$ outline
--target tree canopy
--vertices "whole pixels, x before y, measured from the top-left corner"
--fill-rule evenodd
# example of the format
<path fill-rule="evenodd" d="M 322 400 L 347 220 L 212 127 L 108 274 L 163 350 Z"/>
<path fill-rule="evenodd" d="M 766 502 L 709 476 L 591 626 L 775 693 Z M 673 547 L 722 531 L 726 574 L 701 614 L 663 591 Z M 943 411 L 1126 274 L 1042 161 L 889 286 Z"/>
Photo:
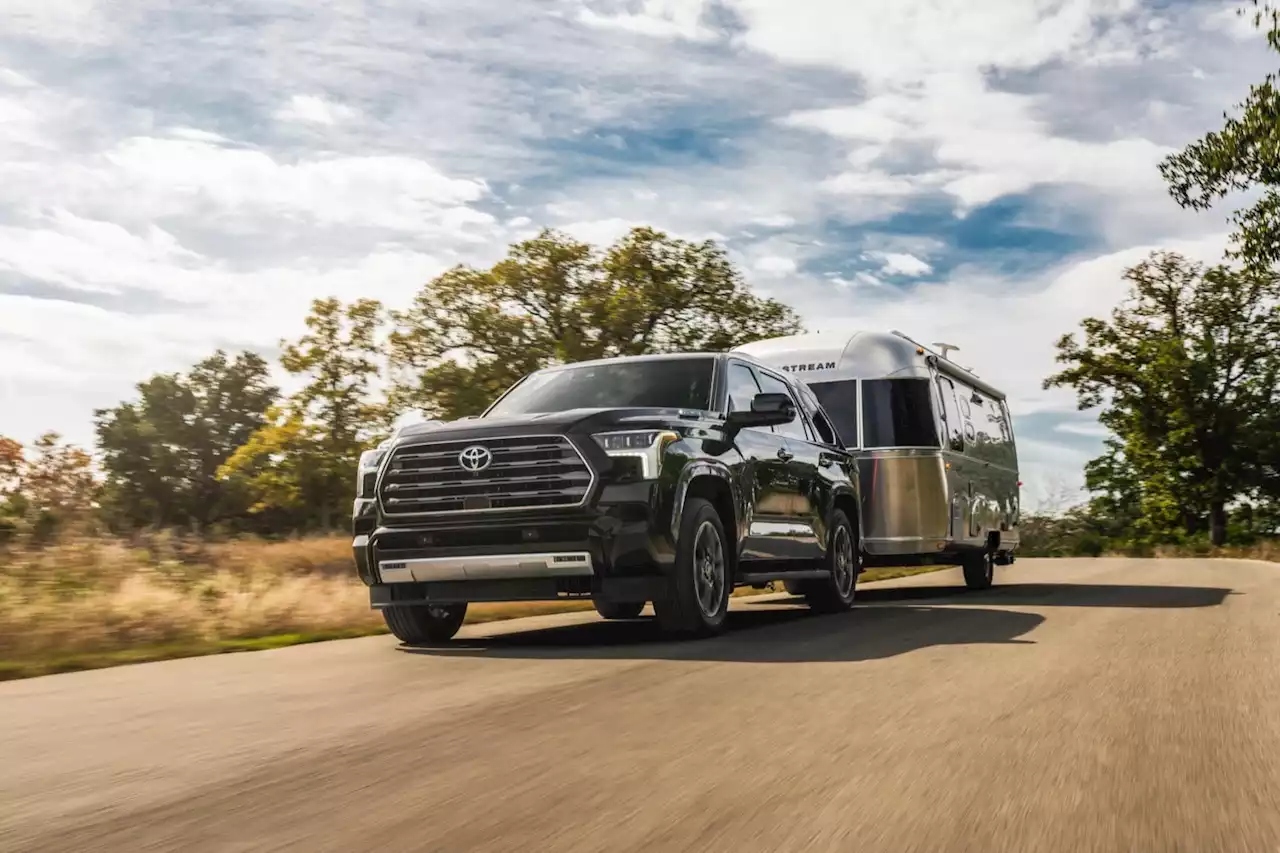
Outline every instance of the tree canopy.
<path fill-rule="evenodd" d="M 383 435 L 388 421 L 388 407 L 374 399 L 374 386 L 383 372 L 382 344 L 378 335 L 385 318 L 382 305 L 375 300 L 361 299 L 345 306 L 336 299 L 316 299 L 305 322 L 307 330 L 296 342 L 281 341 L 283 369 L 304 381 L 302 387 L 281 407 L 275 408 L 217 472 L 227 488 L 249 500 L 249 511 L 277 527 L 333 527 L 349 510 L 359 454 Z"/>
<path fill-rule="evenodd" d="M 1106 454 L 1087 468 L 1088 485 L 1115 508 L 1137 507 L 1137 533 L 1158 540 L 1194 535 L 1207 527 L 1212 543 L 1222 545 L 1227 538 L 1227 509 L 1233 501 L 1260 497 L 1270 478 L 1264 460 L 1272 451 L 1274 416 L 1280 400 L 1280 285 L 1275 275 L 1254 269 L 1206 268 L 1174 253 L 1157 253 L 1126 272 L 1130 295 L 1106 320 L 1091 318 L 1082 322 L 1083 340 L 1067 334 L 1058 343 L 1058 360 L 1067 367 L 1045 381 L 1046 387 L 1065 386 L 1075 388 L 1081 409 L 1101 407 L 1100 422 L 1114 433 Z"/>
<path fill-rule="evenodd" d="M 259 355 L 245 351 L 232 358 L 219 350 L 184 373 L 159 374 L 137 385 L 138 399 L 95 413 L 98 443 L 105 480 L 103 498 L 106 516 L 118 527 L 165 526 L 203 527 L 244 510 L 230 502 L 216 475 L 218 469 L 264 422 L 266 411 L 278 399 L 278 389 L 269 382 L 269 364 Z"/>
<path fill-rule="evenodd" d="M 1235 226 L 1233 256 L 1265 270 L 1280 260 L 1280 93 L 1276 86 L 1276 75 L 1272 73 L 1250 88 L 1249 95 L 1237 106 L 1238 116 L 1226 115 L 1222 129 L 1208 133 L 1162 163 L 1161 171 L 1175 200 L 1184 207 L 1204 211 L 1233 192 L 1257 191 L 1260 197 L 1251 205 L 1233 215 Z M 1280 54 L 1280 12 L 1270 3 L 1252 0 L 1252 6 L 1240 10 L 1241 14 L 1251 13 L 1256 27 L 1264 33 L 1271 49 Z"/>
<path fill-rule="evenodd" d="M 658 352 L 721 350 L 754 340 L 800 331 L 800 322 L 792 310 L 779 302 L 753 295 L 721 247 L 713 242 L 687 242 L 648 228 L 636 228 L 602 252 L 550 229 L 509 249 L 507 257 L 485 270 L 459 266 L 427 283 L 408 310 L 395 313 L 389 351 L 398 379 L 392 403 L 446 418 L 475 414 L 523 375 L 542 366 L 587 359 Z"/>

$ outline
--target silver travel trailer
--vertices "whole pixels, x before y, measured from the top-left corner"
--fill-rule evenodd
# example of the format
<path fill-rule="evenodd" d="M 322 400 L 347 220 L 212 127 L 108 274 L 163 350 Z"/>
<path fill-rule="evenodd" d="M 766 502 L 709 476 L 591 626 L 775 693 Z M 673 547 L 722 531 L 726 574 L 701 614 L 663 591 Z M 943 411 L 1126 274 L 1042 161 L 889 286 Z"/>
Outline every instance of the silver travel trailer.
<path fill-rule="evenodd" d="M 834 423 L 842 441 L 857 457 L 862 505 L 862 531 L 867 565 L 889 566 L 952 562 L 963 566 L 967 587 L 981 589 L 991 586 L 995 566 L 1012 563 L 1019 540 L 1020 486 L 1015 440 L 1005 394 L 945 356 L 951 346 L 938 344 L 941 354 L 899 332 L 860 331 L 851 335 L 820 333 L 769 339 L 739 347 L 735 351 L 803 380 L 811 388 Z"/>

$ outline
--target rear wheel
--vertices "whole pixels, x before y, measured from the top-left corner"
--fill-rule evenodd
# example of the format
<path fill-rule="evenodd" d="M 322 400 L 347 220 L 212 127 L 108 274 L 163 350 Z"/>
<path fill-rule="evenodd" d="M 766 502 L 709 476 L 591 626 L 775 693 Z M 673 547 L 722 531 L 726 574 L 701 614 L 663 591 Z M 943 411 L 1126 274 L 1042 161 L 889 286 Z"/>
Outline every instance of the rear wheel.
<path fill-rule="evenodd" d="M 463 624 L 467 609 L 466 603 L 443 605 L 418 605 L 386 607 L 382 609 L 383 618 L 391 632 L 402 642 L 408 644 L 443 643 L 453 638 Z"/>
<path fill-rule="evenodd" d="M 842 511 L 835 510 L 831 523 L 826 557 L 824 561 L 829 576 L 820 580 L 807 582 L 804 587 L 804 593 L 809 606 L 815 611 L 829 613 L 846 611 L 853 607 L 858 575 L 860 571 L 860 552 L 851 523 Z"/>
<path fill-rule="evenodd" d="M 604 619 L 619 620 L 635 619 L 639 617 L 645 606 L 646 602 L 618 602 L 594 600 L 594 606 L 598 614 Z"/>
<path fill-rule="evenodd" d="M 724 629 L 732 587 L 732 567 L 722 522 L 714 506 L 703 498 L 691 498 L 685 505 L 677 545 L 677 556 L 666 595 L 652 603 L 663 631 L 682 635 L 706 636 L 718 633 Z"/>
<path fill-rule="evenodd" d="M 965 558 L 962 566 L 966 587 L 971 590 L 984 590 L 991 587 L 994 579 L 995 553 L 989 549 L 979 553 Z"/>

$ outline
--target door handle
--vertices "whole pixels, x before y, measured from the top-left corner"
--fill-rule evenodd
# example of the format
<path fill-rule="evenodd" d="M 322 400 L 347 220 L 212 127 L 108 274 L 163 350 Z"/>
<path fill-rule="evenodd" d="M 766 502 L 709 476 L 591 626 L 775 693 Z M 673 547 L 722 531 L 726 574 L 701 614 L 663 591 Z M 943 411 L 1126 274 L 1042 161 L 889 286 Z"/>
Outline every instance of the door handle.
<path fill-rule="evenodd" d="M 785 448 L 779 448 L 777 455 L 778 459 L 785 462 L 793 459 L 795 455 Z"/>

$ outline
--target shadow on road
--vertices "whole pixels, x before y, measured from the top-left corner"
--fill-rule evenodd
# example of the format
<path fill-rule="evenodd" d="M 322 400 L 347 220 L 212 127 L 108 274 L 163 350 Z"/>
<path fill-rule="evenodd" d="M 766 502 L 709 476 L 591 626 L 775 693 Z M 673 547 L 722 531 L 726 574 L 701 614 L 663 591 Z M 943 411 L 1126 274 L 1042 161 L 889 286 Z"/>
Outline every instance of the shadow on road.
<path fill-rule="evenodd" d="M 818 616 L 801 607 L 730 611 L 728 633 L 715 639 L 675 642 L 662 635 L 654 618 L 620 622 L 594 622 L 472 639 L 457 639 L 445 646 L 429 648 L 401 647 L 407 653 L 441 656 L 470 656 L 516 658 L 655 659 L 752 662 L 855 661 L 887 658 L 924 647 L 959 644 L 1028 643 L 1017 639 L 1044 621 L 1041 615 L 996 610 L 904 606 L 868 609 L 830 616 Z"/>
<path fill-rule="evenodd" d="M 1026 605 L 1155 608 L 1187 608 L 1219 605 L 1231 591 L 1217 588 L 1059 584 L 1012 584 L 977 593 L 949 586 L 870 588 L 859 592 L 860 603 L 880 606 L 856 608 L 850 613 L 821 617 L 810 612 L 800 599 L 737 602 L 729 617 L 728 633 L 714 639 L 675 643 L 661 634 L 655 619 L 610 622 L 600 621 L 471 639 L 457 639 L 441 647 L 400 647 L 404 653 L 446 657 L 605 659 L 659 659 L 737 662 L 851 662 L 887 658 L 923 648 L 975 644 L 1033 645 L 1031 641 L 1019 639 L 1045 621 L 1043 615 L 973 605 Z M 913 603 L 930 599 L 946 599 L 945 605 Z"/>
<path fill-rule="evenodd" d="M 1182 608 L 1205 607 L 1220 605 L 1233 590 L 1223 588 L 1143 585 L 1012 583 L 998 584 L 983 592 L 971 591 L 962 586 L 925 586 L 869 587 L 858 591 L 858 601 L 863 604 L 889 603 L 906 601 L 948 599 L 948 604 L 983 604 L 1019 606 L 1038 605 L 1059 607 Z M 789 598 L 771 603 L 803 605 L 803 599 Z"/>

